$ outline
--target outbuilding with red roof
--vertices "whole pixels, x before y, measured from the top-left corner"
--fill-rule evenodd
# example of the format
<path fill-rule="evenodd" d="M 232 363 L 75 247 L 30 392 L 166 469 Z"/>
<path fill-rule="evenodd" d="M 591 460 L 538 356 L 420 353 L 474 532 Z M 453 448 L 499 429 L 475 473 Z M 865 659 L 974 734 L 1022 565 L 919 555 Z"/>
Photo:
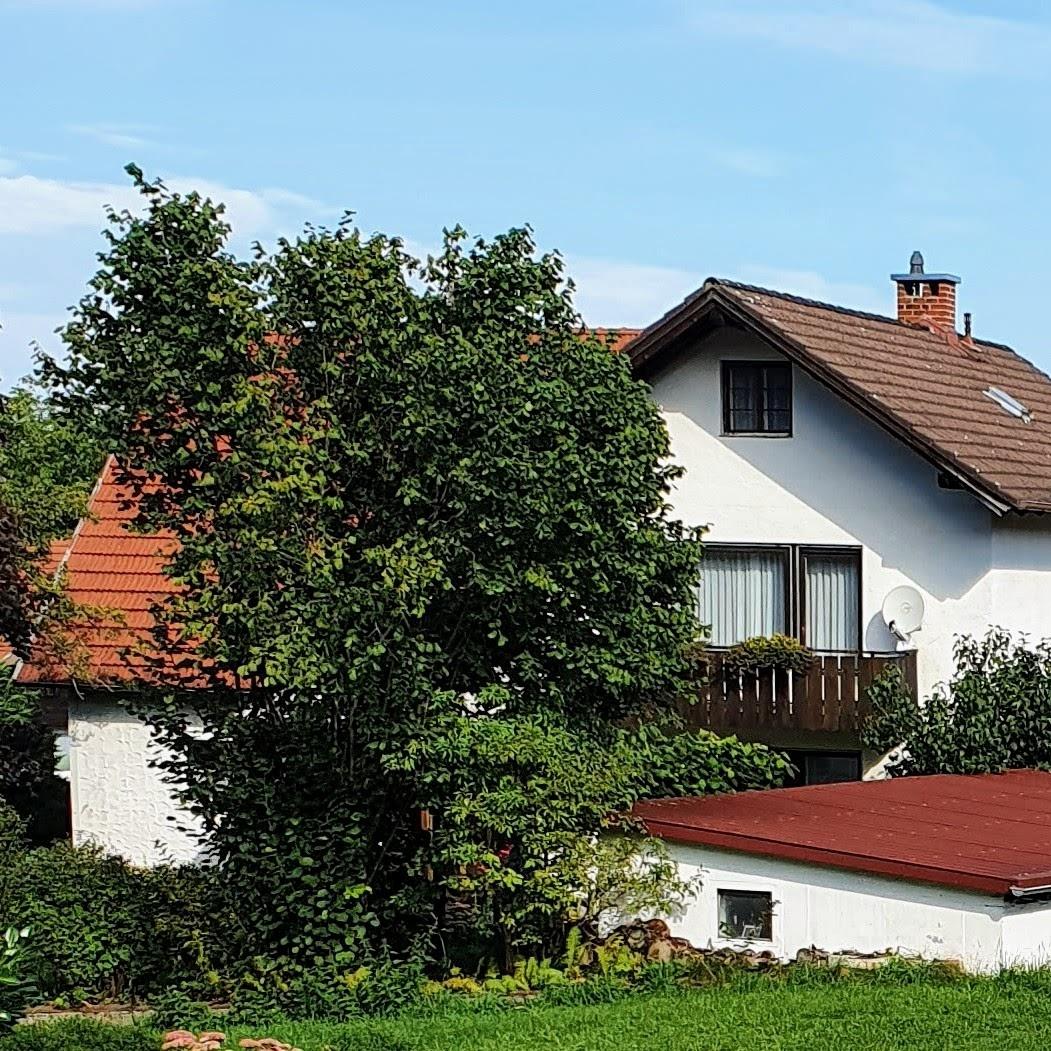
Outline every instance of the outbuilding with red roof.
<path fill-rule="evenodd" d="M 636 815 L 650 833 L 666 841 L 682 876 L 699 881 L 699 893 L 669 922 L 675 935 L 688 938 L 694 945 L 766 950 L 785 960 L 814 946 L 829 952 L 890 953 L 956 962 L 968 970 L 987 972 L 1007 967 L 1051 964 L 1051 772 L 1019 770 L 1000 774 L 915 777 L 820 785 L 710 797 L 645 801 L 636 806 Z"/>

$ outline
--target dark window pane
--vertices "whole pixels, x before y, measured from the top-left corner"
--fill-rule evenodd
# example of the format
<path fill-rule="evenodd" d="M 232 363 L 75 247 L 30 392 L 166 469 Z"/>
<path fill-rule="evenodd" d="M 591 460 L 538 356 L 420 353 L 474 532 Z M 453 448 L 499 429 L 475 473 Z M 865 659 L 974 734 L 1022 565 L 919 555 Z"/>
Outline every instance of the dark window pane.
<path fill-rule="evenodd" d="M 724 427 L 730 433 L 789 433 L 791 429 L 791 374 L 789 366 L 752 363 L 724 363 Z"/>
<path fill-rule="evenodd" d="M 786 783 L 786 787 L 799 787 L 807 785 L 826 784 L 861 780 L 861 756 L 859 752 L 828 752 L 790 751 L 786 754 L 796 770 L 794 776 Z"/>
<path fill-rule="evenodd" d="M 827 784 L 861 780 L 860 757 L 856 755 L 825 755 L 816 753 L 807 756 L 805 761 L 806 783 L 810 785 Z"/>
<path fill-rule="evenodd" d="M 751 891 L 735 891 L 718 889 L 719 933 L 723 938 L 754 940 L 772 940 L 772 925 L 773 903 L 771 893 Z"/>

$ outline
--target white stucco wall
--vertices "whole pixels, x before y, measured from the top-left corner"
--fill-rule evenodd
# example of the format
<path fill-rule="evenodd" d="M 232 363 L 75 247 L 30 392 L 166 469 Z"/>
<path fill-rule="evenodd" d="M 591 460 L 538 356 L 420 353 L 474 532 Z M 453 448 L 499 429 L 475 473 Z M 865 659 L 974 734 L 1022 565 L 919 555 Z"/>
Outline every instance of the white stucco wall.
<path fill-rule="evenodd" d="M 1023 958 L 1033 962 L 1051 963 L 1051 954 L 1042 947 L 1051 944 L 1051 905 L 1026 906 L 1027 917 L 995 897 L 717 849 L 673 844 L 669 847 L 683 877 L 700 877 L 701 892 L 680 914 L 668 918 L 673 935 L 688 938 L 695 946 L 730 946 L 772 951 L 778 958 L 792 959 L 800 949 L 816 946 L 827 951 L 879 952 L 890 950 L 927 959 L 956 960 L 969 971 L 993 971 Z M 771 941 L 730 941 L 719 934 L 718 889 L 770 892 L 774 905 Z"/>
<path fill-rule="evenodd" d="M 136 864 L 153 865 L 165 862 L 188 862 L 200 860 L 200 850 L 194 835 L 180 827 L 194 824 L 189 817 L 179 812 L 170 790 L 149 762 L 161 752 L 145 724 L 115 703 L 73 702 L 69 712 L 71 806 L 74 843 L 94 842 Z"/>
<path fill-rule="evenodd" d="M 907 583 L 922 591 L 927 609 L 923 630 L 914 634 L 921 697 L 951 675 L 953 639 L 960 634 L 981 634 L 994 622 L 1036 637 L 1051 636 L 1051 524 L 1042 516 L 999 518 L 968 493 L 939 489 L 935 468 L 800 369 L 793 367 L 793 435 L 787 438 L 721 435 L 721 361 L 783 359 L 751 335 L 725 328 L 675 358 L 650 382 L 669 428 L 674 459 L 687 469 L 672 498 L 676 511 L 690 525 L 707 525 L 709 542 L 852 545 L 862 547 L 862 643 L 867 650 L 888 651 L 898 646 L 880 616 L 883 600 L 892 587 Z"/>
<path fill-rule="evenodd" d="M 1002 961 L 1004 966 L 1029 968 L 1036 967 L 1046 967 L 1051 961 L 1051 906 L 1043 903 L 1006 906 L 1002 923 Z"/>

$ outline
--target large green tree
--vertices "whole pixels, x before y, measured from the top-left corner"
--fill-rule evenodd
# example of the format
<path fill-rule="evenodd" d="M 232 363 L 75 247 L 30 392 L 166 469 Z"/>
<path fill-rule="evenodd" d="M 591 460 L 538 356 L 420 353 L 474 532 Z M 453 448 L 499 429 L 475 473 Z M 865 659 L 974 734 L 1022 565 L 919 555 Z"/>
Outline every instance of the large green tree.
<path fill-rule="evenodd" d="M 59 628 L 61 620 L 72 612 L 62 595 L 61 583 L 48 576 L 47 544 L 57 538 L 68 535 L 86 509 L 87 498 L 102 461 L 101 445 L 80 422 L 67 416 L 26 387 L 0 399 L 0 638 L 18 659 L 28 657 L 32 640 Z M 10 663 L 0 669 L 0 795 L 29 822 L 34 839 L 49 839 L 64 826 L 65 785 L 55 777 L 54 732 L 42 723 L 36 696 L 12 683 Z"/>
<path fill-rule="evenodd" d="M 42 549 L 49 541 L 69 535 L 86 509 L 87 500 L 104 458 L 102 443 L 93 432 L 94 414 L 90 407 L 85 407 L 75 415 L 67 414 L 29 387 L 22 386 L 0 400 L 0 503 L 17 522 L 18 532 L 24 544 L 35 549 Z"/>
<path fill-rule="evenodd" d="M 503 893 L 491 923 L 511 943 L 538 944 L 573 890 L 566 860 L 656 776 L 635 759 L 625 721 L 664 711 L 689 688 L 683 648 L 695 635 L 693 587 L 700 555 L 699 537 L 669 516 L 668 486 L 678 476 L 657 409 L 624 358 L 581 330 L 558 255 L 539 256 L 526 228 L 484 242 L 450 230 L 438 255 L 420 263 L 394 237 L 364 236 L 348 221 L 242 260 L 230 255 L 221 209 L 193 194 L 178 196 L 130 169 L 144 197 L 144 213 L 115 215 L 102 265 L 65 335 L 70 364 L 50 370 L 68 409 L 101 407 L 109 440 L 129 480 L 141 489 L 142 525 L 172 529 L 182 542 L 170 569 L 185 591 L 164 610 L 159 635 L 166 654 L 188 639 L 186 665 L 208 689 L 152 696 L 153 721 L 174 752 L 168 768 L 254 918 L 260 943 L 301 958 L 358 950 L 379 932 L 442 929 L 450 896 Z M 772 783 L 783 768 L 768 752 L 696 736 L 690 768 L 712 771 L 711 787 Z"/>

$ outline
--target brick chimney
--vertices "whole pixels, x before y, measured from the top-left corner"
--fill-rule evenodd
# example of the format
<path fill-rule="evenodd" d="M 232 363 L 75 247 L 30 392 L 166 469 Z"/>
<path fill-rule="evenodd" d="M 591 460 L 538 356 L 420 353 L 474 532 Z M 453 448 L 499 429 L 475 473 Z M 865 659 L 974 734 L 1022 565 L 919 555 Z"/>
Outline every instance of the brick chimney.
<path fill-rule="evenodd" d="M 890 275 L 897 286 L 897 316 L 899 321 L 912 324 L 934 325 L 944 330 L 956 332 L 956 287 L 960 281 L 960 277 L 945 273 L 928 274 L 924 272 L 924 261 L 921 253 L 916 251 L 911 255 L 909 273 Z"/>

